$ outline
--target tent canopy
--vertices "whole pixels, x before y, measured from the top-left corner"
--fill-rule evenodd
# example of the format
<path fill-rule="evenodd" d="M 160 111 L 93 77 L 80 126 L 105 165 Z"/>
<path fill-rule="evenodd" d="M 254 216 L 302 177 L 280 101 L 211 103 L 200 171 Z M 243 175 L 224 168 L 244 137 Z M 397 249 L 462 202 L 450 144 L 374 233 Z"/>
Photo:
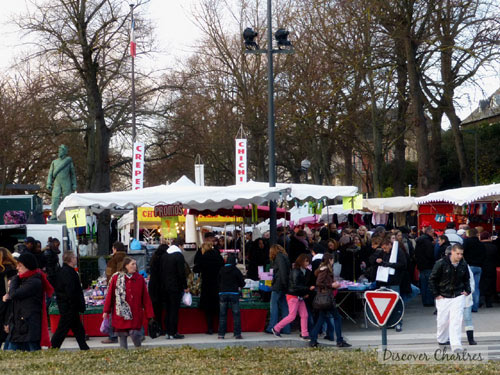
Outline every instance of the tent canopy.
<path fill-rule="evenodd" d="M 354 186 L 337 186 L 319 185 L 307 184 L 285 183 L 277 183 L 276 187 L 283 189 L 287 189 L 291 192 L 286 196 L 287 200 L 294 200 L 292 199 L 304 200 L 313 199 L 318 200 L 326 198 L 329 199 L 334 199 L 338 197 L 350 196 L 354 196 L 358 193 L 358 188 Z M 264 186 L 268 186 L 268 183 L 250 181 L 245 185 Z"/>
<path fill-rule="evenodd" d="M 416 197 L 397 196 L 399 197 L 382 198 L 364 199 L 363 202 L 363 209 L 368 210 L 372 212 L 379 213 L 396 213 L 401 212 L 414 211 L 418 210 L 418 206 L 416 202 Z"/>
<path fill-rule="evenodd" d="M 451 189 L 432 193 L 415 199 L 418 205 L 434 202 L 445 202 L 460 206 L 478 201 L 486 200 L 489 201 L 496 201 L 500 200 L 500 184 L 493 184 L 489 185 Z"/>
<path fill-rule="evenodd" d="M 202 210 L 206 209 L 215 210 L 219 208 L 230 208 L 236 205 L 260 204 L 272 200 L 278 200 L 281 196 L 290 194 L 288 189 L 279 187 L 271 188 L 264 184 L 260 186 L 249 184 L 220 187 L 191 185 L 187 184 L 178 185 L 176 183 L 169 185 L 163 185 L 136 190 L 104 193 L 73 193 L 67 196 L 60 205 L 57 211 L 57 218 L 63 219 L 65 209 L 84 207 L 90 208 L 92 212 L 97 213 L 101 212 L 105 209 L 120 208 L 131 209 L 135 206 L 169 204 L 180 203 L 186 208 Z"/>

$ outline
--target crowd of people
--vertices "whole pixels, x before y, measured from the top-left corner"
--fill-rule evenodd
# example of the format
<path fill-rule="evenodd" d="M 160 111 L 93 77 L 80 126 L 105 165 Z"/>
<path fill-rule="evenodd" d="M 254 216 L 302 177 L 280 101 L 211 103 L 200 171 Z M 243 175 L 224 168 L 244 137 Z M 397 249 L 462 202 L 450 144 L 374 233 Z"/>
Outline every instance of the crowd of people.
<path fill-rule="evenodd" d="M 314 230 L 299 227 L 289 231 L 278 228 L 278 243 L 270 246 L 266 235 L 235 234 L 222 240 L 210 232 L 204 234 L 204 241 L 196 253 L 193 268 L 184 259 L 183 242 L 180 238 L 159 246 L 151 258 L 148 281 L 138 272 L 136 260 L 127 255 L 125 246 L 120 242 L 114 243 L 105 273 L 109 285 L 102 316 L 108 327 L 108 336 L 102 343 L 118 343 L 126 350 L 129 336 L 137 348 L 144 339 L 143 321 L 154 322 L 166 339 L 184 339 L 178 329 L 182 296 L 189 292 L 188 282 L 196 272 L 201 280 L 199 305 L 206 318 L 207 335 L 217 333 L 219 339 L 224 339 L 227 332 L 227 311 L 232 310 L 234 339 L 242 339 L 241 318 L 239 302 L 245 279 L 259 279 L 259 268 L 272 270 L 269 319 L 265 332 L 279 337 L 290 334 L 296 317 L 300 317 L 300 338 L 308 341 L 310 346 L 317 346 L 320 335 L 342 347 L 349 347 L 342 334 L 342 318 L 335 301 L 342 280 L 362 281 L 397 291 L 405 303 L 420 293 L 423 305 L 435 307 L 437 316 L 438 343 L 460 349 L 461 326 L 464 319 L 469 345 L 475 345 L 472 314 L 482 306 L 491 307 L 496 293 L 496 267 L 499 263 L 497 243 L 491 241 L 491 235 L 482 229 L 460 226 L 457 231 L 452 223 L 442 235 L 437 236 L 432 227 L 426 227 L 418 237 L 416 229 L 401 228 L 388 231 L 381 225 L 369 230 L 365 227 L 337 229 L 333 223 Z M 34 238 L 29 237 L 13 252 L 0 247 L 0 324 L 0 342 L 6 350 L 39 350 L 43 345 L 59 349 L 70 329 L 73 333 L 81 350 L 89 350 L 80 316 L 86 308 L 79 276 L 75 269 L 77 258 L 74 252 L 64 252 L 60 266 L 60 241 L 52 238 L 43 250 Z M 49 340 L 47 310 L 55 295 L 60 317 L 56 332 Z M 222 257 L 220 250 L 225 247 L 241 248 L 245 247 L 247 269 L 241 273 L 242 251 Z M 402 332 L 402 320 L 394 328 Z"/>
<path fill-rule="evenodd" d="M 0 347 L 3 343 L 4 350 L 14 350 L 31 351 L 40 350 L 42 346 L 60 348 L 70 328 L 73 331 L 81 350 L 88 350 L 83 326 L 80 320 L 79 314 L 85 311 L 85 303 L 79 277 L 74 268 L 76 264 L 76 254 L 72 252 L 65 252 L 62 257 L 63 265 L 59 263 L 60 245 L 60 240 L 50 237 L 46 247 L 42 250 L 40 242 L 31 237 L 27 237 L 22 244 L 17 245 L 13 252 L 6 248 L 0 248 L 0 275 L 2 280 L 0 292 L 2 296 L 0 304 Z M 55 294 L 61 317 L 59 325 L 51 339 L 48 330 L 48 306 L 52 300 Z"/>

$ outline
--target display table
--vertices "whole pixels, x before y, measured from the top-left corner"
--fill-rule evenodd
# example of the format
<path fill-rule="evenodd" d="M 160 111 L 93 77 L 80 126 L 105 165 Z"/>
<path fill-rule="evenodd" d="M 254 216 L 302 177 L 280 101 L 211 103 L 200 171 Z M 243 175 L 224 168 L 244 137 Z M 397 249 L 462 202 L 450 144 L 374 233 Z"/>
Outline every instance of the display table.
<path fill-rule="evenodd" d="M 264 331 L 269 307 L 269 303 L 253 300 L 240 300 L 241 322 L 243 332 L 260 332 Z M 193 296 L 193 303 L 190 307 L 182 305 L 179 314 L 179 323 L 178 328 L 180 334 L 205 333 L 207 328 L 204 312 L 198 308 L 199 302 L 199 297 Z M 88 306 L 84 314 L 80 315 L 87 335 L 92 336 L 108 336 L 100 332 L 100 326 L 102 322 L 103 306 Z M 57 328 L 60 318 L 59 311 L 56 304 L 52 303 L 49 309 L 50 323 L 52 334 Z M 231 309 L 229 310 L 227 320 L 227 332 L 232 332 L 233 328 L 233 321 Z M 145 323 L 145 328 L 147 328 L 146 320 Z M 217 329 L 218 324 L 214 325 Z M 73 335 L 70 331 L 69 335 Z"/>

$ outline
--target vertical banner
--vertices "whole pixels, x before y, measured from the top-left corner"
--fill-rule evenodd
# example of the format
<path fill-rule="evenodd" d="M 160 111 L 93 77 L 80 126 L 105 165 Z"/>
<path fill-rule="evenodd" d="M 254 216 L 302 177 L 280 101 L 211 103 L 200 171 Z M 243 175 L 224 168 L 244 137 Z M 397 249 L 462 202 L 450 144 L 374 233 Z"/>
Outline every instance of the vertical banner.
<path fill-rule="evenodd" d="M 144 142 L 135 142 L 133 150 L 133 160 L 132 183 L 132 190 L 143 189 L 144 173 Z"/>
<path fill-rule="evenodd" d="M 236 139 L 235 141 L 236 149 L 235 147 L 236 153 L 235 157 L 236 171 L 235 169 L 236 175 L 236 184 L 245 184 L 247 181 L 247 139 Z"/>
<path fill-rule="evenodd" d="M 199 186 L 204 186 L 204 164 L 195 164 L 195 184 Z"/>

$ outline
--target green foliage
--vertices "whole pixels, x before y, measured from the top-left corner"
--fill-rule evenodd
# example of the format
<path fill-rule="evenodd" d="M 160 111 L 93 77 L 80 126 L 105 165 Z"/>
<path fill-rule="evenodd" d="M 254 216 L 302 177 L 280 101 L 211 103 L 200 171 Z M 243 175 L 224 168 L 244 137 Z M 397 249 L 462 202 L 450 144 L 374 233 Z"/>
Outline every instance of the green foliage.
<path fill-rule="evenodd" d="M 0 370 L 2 374 L 69 374 L 73 375 L 126 374 L 158 374 L 162 373 L 175 374 L 217 375 L 224 374 L 250 374 L 254 375 L 267 374 L 313 375 L 322 374 L 332 375 L 337 374 L 375 375 L 380 374 L 422 374 L 441 373 L 468 374 L 472 373 L 497 374 L 500 370 L 500 363 L 460 366 L 455 364 L 443 365 L 387 365 L 379 363 L 375 351 L 365 352 L 358 350 L 269 348 L 256 348 L 250 349 L 239 347 L 200 350 L 189 347 L 181 348 L 161 348 L 130 350 L 93 350 L 86 352 L 49 350 L 32 353 L 14 352 L 1 352 L 0 357 Z"/>
<path fill-rule="evenodd" d="M 383 191 L 382 196 L 384 198 L 393 197 L 394 195 L 394 190 L 393 188 L 389 186 Z"/>
<path fill-rule="evenodd" d="M 470 167 L 471 173 L 474 177 L 475 171 L 475 165 L 474 161 L 475 155 L 475 133 L 477 130 L 478 171 L 478 176 L 479 184 L 482 185 L 500 182 L 500 153 L 497 152 L 498 144 L 500 137 L 500 123 L 490 125 L 486 124 L 468 127 L 462 130 L 466 152 Z M 442 136 L 442 143 L 443 161 L 440 165 L 440 172 L 442 180 L 441 186 L 441 190 L 459 187 L 461 186 L 456 150 L 453 137 L 452 130 L 446 130 Z"/>

